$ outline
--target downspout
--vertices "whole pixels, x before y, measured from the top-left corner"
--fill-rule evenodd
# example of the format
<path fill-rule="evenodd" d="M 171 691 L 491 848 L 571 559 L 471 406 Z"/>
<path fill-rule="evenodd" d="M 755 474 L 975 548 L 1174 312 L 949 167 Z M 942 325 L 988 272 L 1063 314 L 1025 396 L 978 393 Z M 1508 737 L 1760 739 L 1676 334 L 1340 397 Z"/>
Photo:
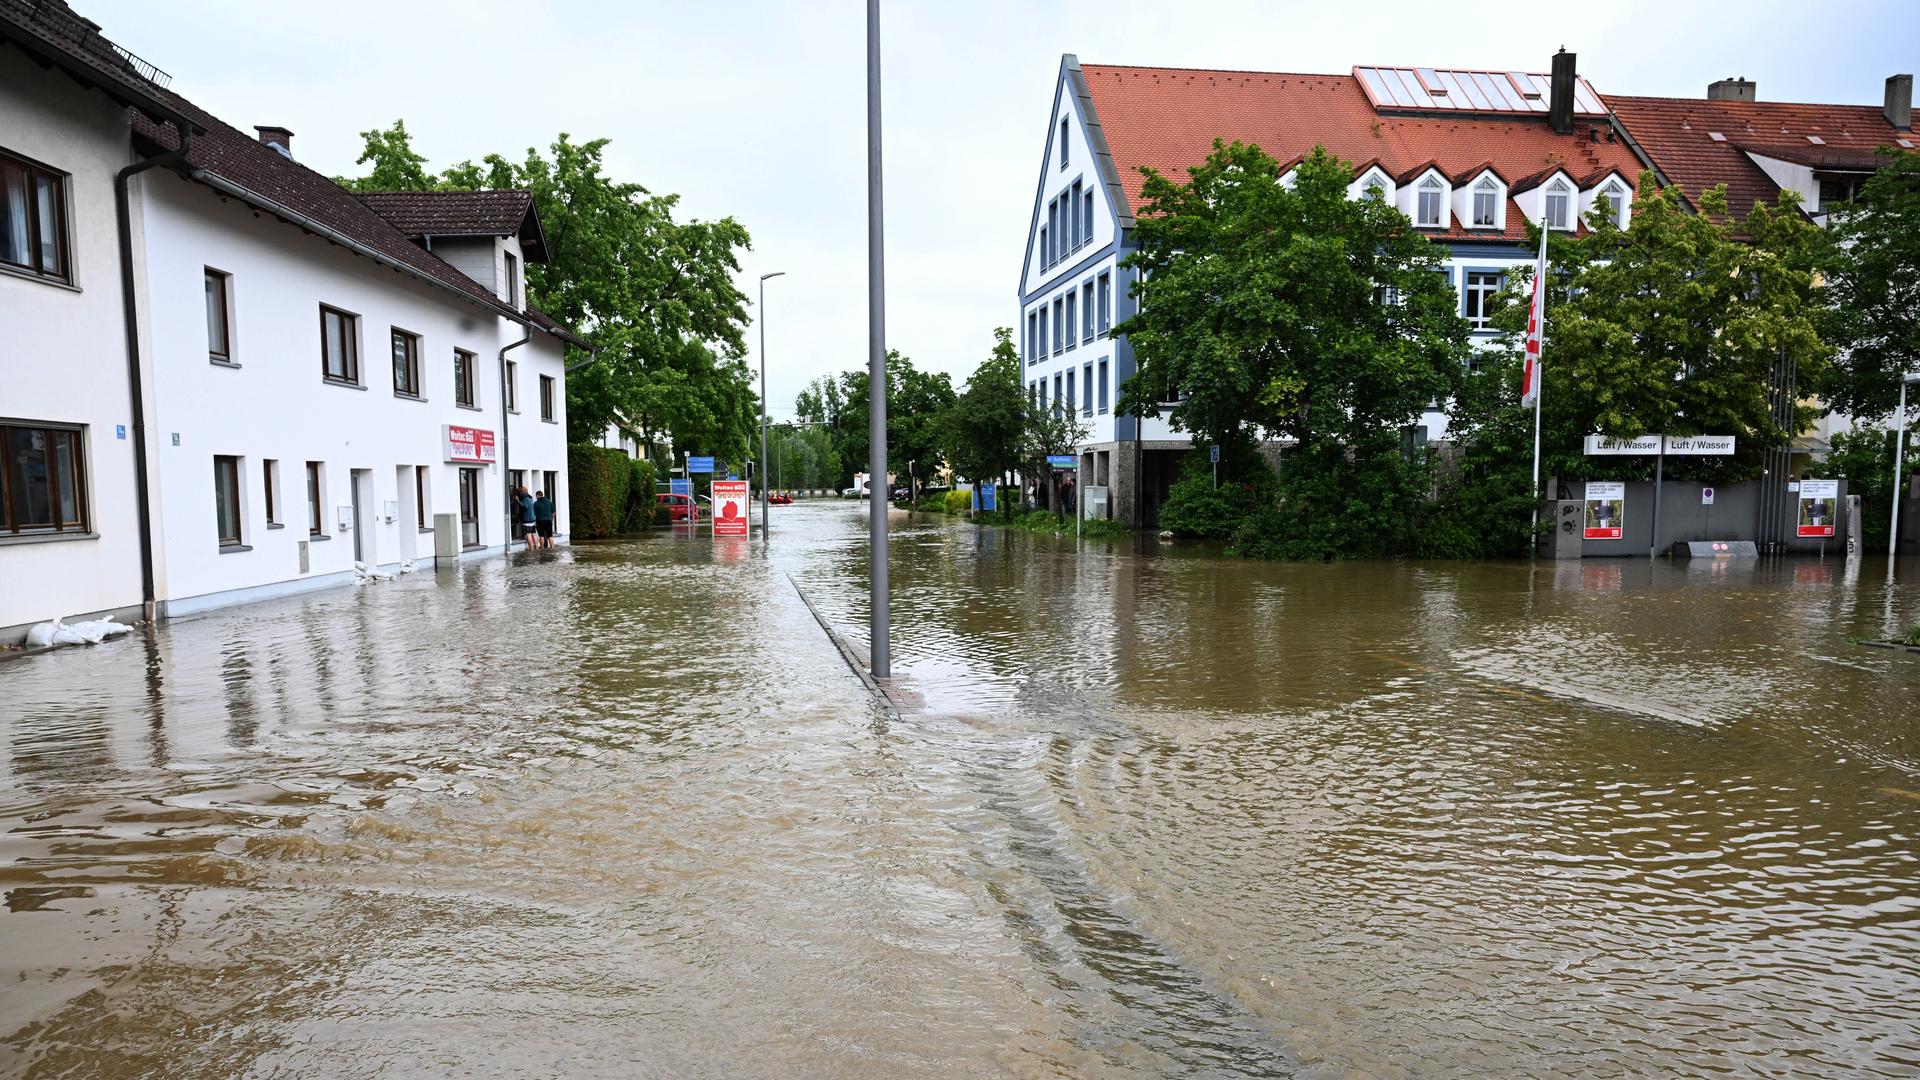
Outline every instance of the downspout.
<path fill-rule="evenodd" d="M 142 616 L 151 625 L 157 616 L 157 596 L 150 497 L 150 471 L 147 453 L 145 408 L 137 313 L 130 206 L 129 179 L 134 175 L 159 166 L 182 163 L 189 149 L 190 128 L 179 121 L 170 121 L 179 143 L 174 150 L 132 163 L 117 172 L 114 180 L 124 324 L 129 381 L 131 430 L 134 456 L 138 531 L 142 581 Z"/>
<path fill-rule="evenodd" d="M 504 536 L 503 552 L 511 554 L 515 506 L 513 498 L 510 444 L 510 413 L 507 407 L 508 399 L 507 366 L 506 353 L 525 345 L 530 341 L 533 328 L 530 322 L 524 322 L 522 339 L 501 347 L 498 353 L 498 363 L 502 417 L 501 429 L 503 486 L 506 493 L 505 504 L 506 530 Z"/>

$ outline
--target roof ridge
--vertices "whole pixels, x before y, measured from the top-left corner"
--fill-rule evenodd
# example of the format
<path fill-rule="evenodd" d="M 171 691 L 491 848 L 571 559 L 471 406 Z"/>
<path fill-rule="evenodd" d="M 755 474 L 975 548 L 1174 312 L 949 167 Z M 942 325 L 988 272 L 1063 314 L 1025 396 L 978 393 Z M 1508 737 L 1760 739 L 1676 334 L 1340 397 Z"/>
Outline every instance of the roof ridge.
<path fill-rule="evenodd" d="M 1090 68 L 1121 70 L 1209 74 L 1275 76 L 1309 78 L 1336 78 L 1352 81 L 1355 77 L 1349 72 L 1296 72 L 1247 69 L 1167 66 L 1160 65 L 1107 64 L 1082 62 L 1081 69 L 1084 73 Z"/>

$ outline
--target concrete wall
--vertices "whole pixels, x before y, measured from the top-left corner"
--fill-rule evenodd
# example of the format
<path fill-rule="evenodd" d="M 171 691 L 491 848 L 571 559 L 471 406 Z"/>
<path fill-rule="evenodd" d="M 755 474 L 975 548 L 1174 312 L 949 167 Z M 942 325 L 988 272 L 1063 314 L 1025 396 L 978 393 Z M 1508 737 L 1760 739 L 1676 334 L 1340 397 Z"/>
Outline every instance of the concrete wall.
<path fill-rule="evenodd" d="M 81 426 L 88 531 L 79 538 L 49 534 L 0 535 L 0 643 L 19 641 L 30 622 L 110 611 L 136 616 L 142 599 L 132 425 L 113 176 L 132 159 L 125 111 L 103 95 L 37 64 L 9 45 L 0 44 L 0 149 L 67 174 L 71 282 L 63 284 L 0 271 L 0 418 Z"/>
<path fill-rule="evenodd" d="M 1702 483 L 1667 481 L 1660 507 L 1660 542 L 1652 545 L 1665 555 L 1675 542 L 1717 540 L 1756 540 L 1762 481 L 1716 486 L 1714 505 L 1701 505 Z M 1649 552 L 1654 506 L 1653 482 L 1627 482 L 1624 534 L 1620 540 L 1586 540 L 1582 546 L 1583 556 L 1644 556 Z M 1798 511 L 1797 494 L 1788 493 L 1779 512 L 1788 551 L 1811 553 L 1821 551 L 1821 539 L 1794 537 Z M 1834 536 L 1824 541 L 1827 554 L 1844 553 L 1846 530 L 1844 506 L 1849 485 L 1842 479 L 1839 486 L 1840 513 Z M 1585 483 L 1573 481 L 1567 485 L 1573 500 L 1584 499 Z"/>

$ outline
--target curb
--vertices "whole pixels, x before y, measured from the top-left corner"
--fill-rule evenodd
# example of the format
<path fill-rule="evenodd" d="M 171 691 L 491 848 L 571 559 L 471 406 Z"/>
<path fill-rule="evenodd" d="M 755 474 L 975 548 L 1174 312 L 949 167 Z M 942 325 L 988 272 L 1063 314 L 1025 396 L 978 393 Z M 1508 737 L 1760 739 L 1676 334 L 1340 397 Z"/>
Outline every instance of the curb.
<path fill-rule="evenodd" d="M 829 637 L 851 670 L 881 706 L 890 720 L 898 721 L 900 717 L 897 707 L 887 691 L 860 660 L 857 652 L 852 646 L 823 616 L 789 572 L 788 580 L 809 611 Z"/>

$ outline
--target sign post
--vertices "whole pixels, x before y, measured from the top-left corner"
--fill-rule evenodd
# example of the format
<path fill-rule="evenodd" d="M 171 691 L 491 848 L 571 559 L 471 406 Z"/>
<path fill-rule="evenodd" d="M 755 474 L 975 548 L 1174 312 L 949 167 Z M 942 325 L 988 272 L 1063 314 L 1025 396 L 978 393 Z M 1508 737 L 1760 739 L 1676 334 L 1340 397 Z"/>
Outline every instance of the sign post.
<path fill-rule="evenodd" d="M 1210 460 L 1212 467 L 1212 473 L 1213 489 L 1218 490 L 1218 465 L 1220 458 L 1220 448 L 1218 444 L 1213 444 L 1210 448 Z"/>
<path fill-rule="evenodd" d="M 748 482 L 742 479 L 713 480 L 710 487 L 713 501 L 712 534 L 714 538 L 749 536 L 749 507 Z"/>

